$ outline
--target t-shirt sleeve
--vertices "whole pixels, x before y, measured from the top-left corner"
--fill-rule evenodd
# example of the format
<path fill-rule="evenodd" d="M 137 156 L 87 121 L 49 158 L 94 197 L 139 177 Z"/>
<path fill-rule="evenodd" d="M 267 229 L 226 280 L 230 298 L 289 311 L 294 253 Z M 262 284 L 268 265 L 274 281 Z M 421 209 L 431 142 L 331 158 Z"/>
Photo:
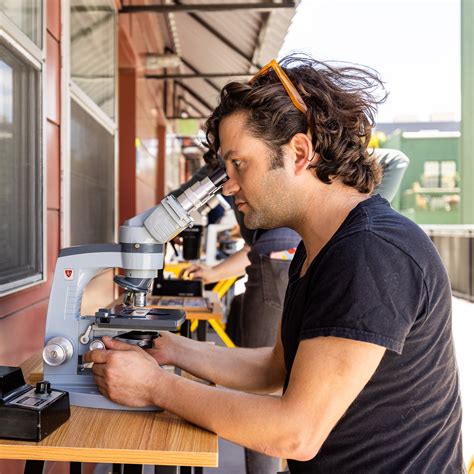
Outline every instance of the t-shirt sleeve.
<path fill-rule="evenodd" d="M 370 231 L 363 231 L 334 243 L 310 271 L 307 297 L 305 302 L 303 322 L 300 333 L 300 340 L 321 336 L 333 336 L 373 343 L 402 354 L 405 340 L 421 309 L 424 293 L 423 273 L 414 260 L 398 248 Z"/>

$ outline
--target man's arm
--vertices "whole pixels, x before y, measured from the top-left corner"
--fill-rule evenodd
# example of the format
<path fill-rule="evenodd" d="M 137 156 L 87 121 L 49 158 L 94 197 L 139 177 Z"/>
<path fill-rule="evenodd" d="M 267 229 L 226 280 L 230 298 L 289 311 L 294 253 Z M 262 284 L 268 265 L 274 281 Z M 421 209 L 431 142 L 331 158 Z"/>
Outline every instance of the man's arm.
<path fill-rule="evenodd" d="M 236 276 L 240 276 L 245 274 L 245 269 L 250 263 L 247 255 L 250 249 L 249 245 L 244 245 L 244 247 L 240 250 L 228 257 L 222 262 L 212 267 L 202 264 L 194 264 L 184 269 L 179 276 L 182 278 L 201 278 L 206 283 L 213 283 L 228 278 Z"/>
<path fill-rule="evenodd" d="M 86 360 L 95 359 L 94 370 L 96 382 L 101 392 L 116 402 L 138 406 L 155 404 L 221 436 L 238 444 L 269 455 L 300 460 L 308 460 L 315 456 L 332 429 L 373 375 L 385 351 L 383 347 L 368 343 L 333 337 L 320 337 L 301 341 L 294 363 L 288 388 L 282 397 L 256 395 L 200 384 L 161 370 L 149 355 L 135 347 L 124 351 L 94 351 L 86 356 Z"/>
<path fill-rule="evenodd" d="M 272 393 L 282 388 L 286 374 L 283 356 L 283 351 L 280 340 L 280 335 L 276 338 L 279 342 L 273 347 L 268 347 L 252 349 L 244 348 L 229 348 L 203 343 L 169 333 L 162 333 L 162 337 L 155 339 L 155 348 L 147 351 L 161 365 L 172 364 L 200 378 L 228 388 L 258 393 Z M 114 340 L 110 348 L 120 347 Z"/>
<path fill-rule="evenodd" d="M 378 148 L 379 149 L 374 149 L 374 155 L 382 167 L 383 171 L 382 181 L 376 188 L 374 192 L 379 194 L 390 202 L 395 197 L 405 172 L 409 164 L 409 159 L 404 153 L 398 150 Z"/>

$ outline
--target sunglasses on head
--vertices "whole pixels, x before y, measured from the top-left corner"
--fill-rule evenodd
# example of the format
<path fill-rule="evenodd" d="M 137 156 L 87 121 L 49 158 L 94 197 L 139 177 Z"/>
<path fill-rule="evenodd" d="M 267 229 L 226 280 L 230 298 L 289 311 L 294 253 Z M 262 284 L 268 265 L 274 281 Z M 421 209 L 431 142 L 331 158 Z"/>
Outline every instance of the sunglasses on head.
<path fill-rule="evenodd" d="M 308 109 L 297 89 L 289 78 L 285 72 L 275 59 L 273 59 L 268 63 L 264 67 L 255 74 L 249 82 L 251 83 L 260 76 L 267 74 L 270 69 L 273 69 L 282 84 L 295 107 L 299 110 L 304 114 L 306 113 Z"/>

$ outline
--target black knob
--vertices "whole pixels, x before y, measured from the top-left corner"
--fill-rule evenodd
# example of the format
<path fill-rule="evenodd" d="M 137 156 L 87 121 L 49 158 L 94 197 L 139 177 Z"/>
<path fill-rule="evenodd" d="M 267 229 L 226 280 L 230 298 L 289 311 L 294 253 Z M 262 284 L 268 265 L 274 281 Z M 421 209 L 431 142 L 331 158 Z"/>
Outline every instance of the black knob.
<path fill-rule="evenodd" d="M 227 175 L 225 170 L 221 168 L 217 168 L 209 177 L 209 178 L 213 183 L 218 188 L 223 185 L 223 183 L 227 181 L 229 179 Z"/>
<path fill-rule="evenodd" d="M 50 382 L 46 381 L 41 381 L 36 383 L 35 393 L 40 394 L 50 394 L 51 392 L 52 391 Z"/>
<path fill-rule="evenodd" d="M 96 313 L 96 317 L 107 318 L 110 316 L 110 309 L 106 308 L 100 308 Z"/>

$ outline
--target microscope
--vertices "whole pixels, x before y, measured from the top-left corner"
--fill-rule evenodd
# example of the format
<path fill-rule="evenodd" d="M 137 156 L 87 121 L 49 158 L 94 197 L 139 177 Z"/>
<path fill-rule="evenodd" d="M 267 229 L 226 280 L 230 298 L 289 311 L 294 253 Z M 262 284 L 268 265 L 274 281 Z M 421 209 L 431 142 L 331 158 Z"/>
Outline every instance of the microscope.
<path fill-rule="evenodd" d="M 156 206 L 126 221 L 120 228 L 119 243 L 90 244 L 62 249 L 57 260 L 47 314 L 45 345 L 43 350 L 44 376 L 55 388 L 69 392 L 71 405 L 111 409 L 133 409 L 112 402 L 100 394 L 93 380 L 92 372 L 88 364 L 83 363 L 82 357 L 88 350 L 105 349 L 101 337 L 108 336 L 144 348 L 153 347 L 153 340 L 159 336 L 159 331 L 177 331 L 185 320 L 185 313 L 181 310 L 146 308 L 146 296 L 155 277 L 164 264 L 164 244 L 174 238 L 184 229 L 193 225 L 192 213 L 201 207 L 218 192 L 228 178 L 224 170 L 218 169 L 209 176 L 198 182 L 176 197 L 169 195 Z M 82 297 L 85 287 L 98 272 L 110 268 L 120 268 L 124 270 L 123 274 L 114 276 L 114 281 L 124 290 L 123 303 L 113 308 L 101 308 L 93 316 L 80 314 Z"/>

